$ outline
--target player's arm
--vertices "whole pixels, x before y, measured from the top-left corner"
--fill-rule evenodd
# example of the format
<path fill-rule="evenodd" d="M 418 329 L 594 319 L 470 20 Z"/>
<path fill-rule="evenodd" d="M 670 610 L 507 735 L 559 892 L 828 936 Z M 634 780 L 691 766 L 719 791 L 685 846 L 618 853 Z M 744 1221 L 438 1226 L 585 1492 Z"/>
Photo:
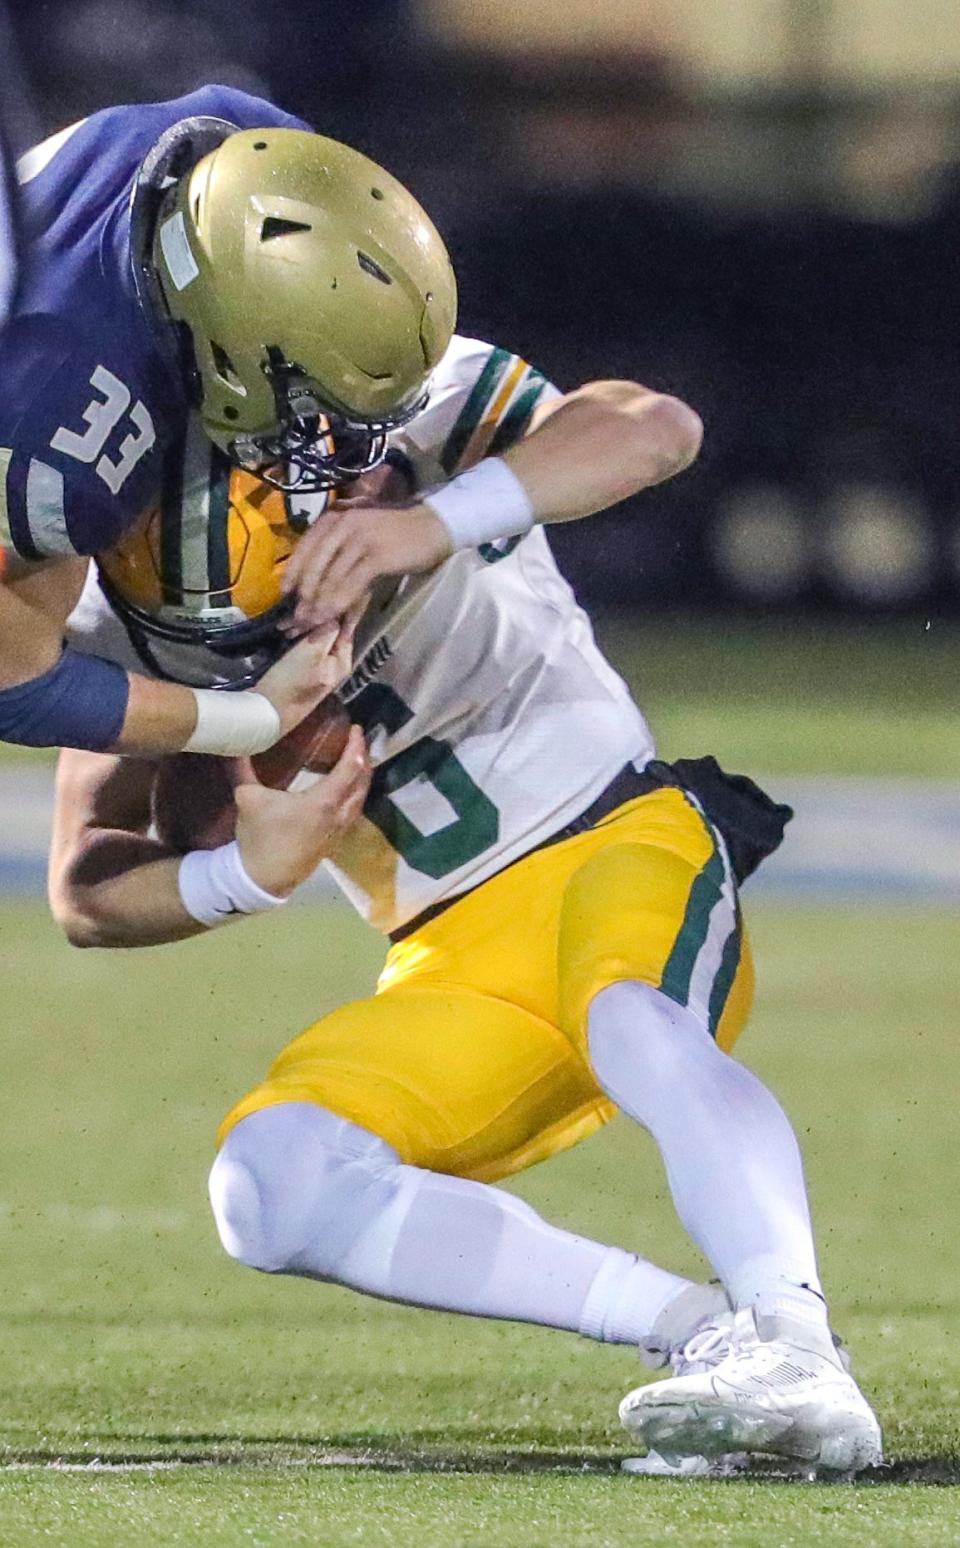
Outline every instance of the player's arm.
<path fill-rule="evenodd" d="M 180 900 L 177 879 L 179 858 L 148 833 L 156 765 L 151 761 L 70 749 L 61 753 L 58 763 L 52 839 L 48 863 L 48 897 L 54 918 L 74 945 L 144 945 L 176 940 L 201 931 L 203 927 L 189 917 Z"/>
<path fill-rule="evenodd" d="M 182 750 L 225 755 L 251 755 L 272 745 L 314 707 L 343 675 L 336 654 L 338 630 L 329 628 L 301 641 L 266 673 L 254 691 L 227 694 L 195 689 L 127 672 L 115 663 L 62 646 L 65 621 L 80 595 L 88 560 L 78 557 L 29 563 L 5 549 L 0 594 L 0 740 L 35 746 L 64 746 L 137 755 L 160 755 Z"/>
<path fill-rule="evenodd" d="M 371 774 L 361 731 L 354 727 L 342 756 L 329 775 L 302 794 L 269 789 L 252 780 L 234 789 L 236 839 L 216 848 L 179 852 L 150 833 L 154 786 L 159 766 L 156 761 L 114 757 L 75 749 L 62 752 L 58 764 L 53 832 L 48 871 L 48 891 L 52 914 L 74 946 L 131 947 L 176 942 L 248 914 L 279 906 L 306 879 L 361 813 Z M 183 801 L 190 803 L 190 777 L 183 778 Z M 185 827 L 199 815 L 188 808 L 184 814 Z"/>
<path fill-rule="evenodd" d="M 695 411 L 679 399 L 628 381 L 597 381 L 533 407 L 523 436 L 494 456 L 498 435 L 492 437 L 486 455 L 447 482 L 401 507 L 343 502 L 326 515 L 298 546 L 287 567 L 285 586 L 298 597 L 294 622 L 302 630 L 345 610 L 381 575 L 427 571 L 459 549 L 521 534 L 536 525 L 581 519 L 683 472 L 698 455 L 703 427 Z"/>
<path fill-rule="evenodd" d="M 550 524 L 575 520 L 600 512 L 642 490 L 669 480 L 690 466 L 699 453 L 704 429 L 696 412 L 680 399 L 625 380 L 594 381 L 560 398 L 544 402 L 533 412 L 528 433 L 503 454 L 502 461 L 522 484 L 535 522 Z"/>

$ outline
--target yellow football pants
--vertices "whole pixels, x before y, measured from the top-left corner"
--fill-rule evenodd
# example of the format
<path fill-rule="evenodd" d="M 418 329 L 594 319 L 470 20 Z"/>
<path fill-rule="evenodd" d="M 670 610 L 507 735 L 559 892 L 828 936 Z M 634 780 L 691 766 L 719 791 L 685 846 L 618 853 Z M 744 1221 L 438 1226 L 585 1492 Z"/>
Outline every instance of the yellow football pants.
<path fill-rule="evenodd" d="M 627 803 L 589 831 L 533 853 L 492 878 L 391 949 L 374 997 L 345 1005 L 307 1029 L 283 1050 L 265 1077 L 229 1114 L 219 1130 L 218 1143 L 240 1119 L 259 1108 L 290 1101 L 313 1101 L 385 1139 L 409 1164 L 482 1181 L 498 1180 L 574 1144 L 609 1120 L 614 1110 L 593 1076 L 586 1055 L 586 1016 L 591 999 L 602 987 L 624 979 L 644 981 L 691 1010 L 725 1050 L 733 1045 L 748 1015 L 753 989 L 752 965 L 734 889 L 712 831 L 682 791 L 665 787 Z"/>

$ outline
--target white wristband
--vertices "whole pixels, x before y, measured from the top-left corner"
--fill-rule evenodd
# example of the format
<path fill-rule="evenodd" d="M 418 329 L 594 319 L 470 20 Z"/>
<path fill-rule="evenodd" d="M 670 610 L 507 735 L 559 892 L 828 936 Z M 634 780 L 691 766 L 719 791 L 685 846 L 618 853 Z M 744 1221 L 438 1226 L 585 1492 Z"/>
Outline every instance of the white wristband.
<path fill-rule="evenodd" d="M 282 727 L 278 711 L 264 694 L 249 690 L 237 692 L 207 689 L 193 689 L 197 711 L 196 727 L 182 750 L 189 752 L 228 756 L 250 756 L 266 750 L 278 740 Z"/>
<path fill-rule="evenodd" d="M 443 522 L 455 550 L 479 547 L 483 543 L 525 534 L 530 531 L 535 521 L 534 509 L 523 483 L 501 458 L 494 457 L 483 460 L 444 485 L 419 497 Z"/>
<path fill-rule="evenodd" d="M 245 869 L 237 842 L 233 841 L 216 849 L 190 851 L 181 860 L 178 875 L 179 892 L 184 908 L 196 921 L 209 927 L 225 923 L 231 916 L 269 910 L 283 905 L 288 900 L 266 892 L 252 880 Z"/>

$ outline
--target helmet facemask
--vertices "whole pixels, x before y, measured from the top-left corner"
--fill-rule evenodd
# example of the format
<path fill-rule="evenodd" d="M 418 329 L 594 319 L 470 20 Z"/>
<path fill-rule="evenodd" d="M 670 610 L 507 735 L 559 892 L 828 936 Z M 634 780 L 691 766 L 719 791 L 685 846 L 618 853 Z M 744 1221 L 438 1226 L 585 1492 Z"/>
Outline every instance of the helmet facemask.
<path fill-rule="evenodd" d="M 380 465 L 387 454 L 387 436 L 421 412 L 429 399 L 425 389 L 413 403 L 387 418 L 374 421 L 352 419 L 322 406 L 316 386 L 299 366 L 287 362 L 279 348 L 269 347 L 264 372 L 274 392 L 278 428 L 262 434 L 239 435 L 227 445 L 228 456 L 235 465 L 252 472 L 271 487 L 288 494 L 316 493 L 346 485 Z"/>

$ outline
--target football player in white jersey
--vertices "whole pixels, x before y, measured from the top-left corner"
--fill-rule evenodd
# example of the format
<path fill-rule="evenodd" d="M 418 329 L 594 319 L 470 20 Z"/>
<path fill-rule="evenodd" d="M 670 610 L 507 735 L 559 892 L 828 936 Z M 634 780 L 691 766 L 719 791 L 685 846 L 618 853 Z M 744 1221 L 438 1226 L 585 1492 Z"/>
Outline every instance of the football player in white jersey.
<path fill-rule="evenodd" d="M 50 884 L 54 913 L 77 945 L 131 945 L 183 938 L 256 909 L 277 907 L 322 859 L 362 914 L 393 941 L 375 995 L 325 1016 L 291 1043 L 222 1123 L 209 1189 L 221 1240 L 232 1257 L 254 1268 L 336 1282 L 379 1297 L 479 1316 L 524 1320 L 636 1347 L 675 1374 L 629 1394 L 620 1407 L 625 1427 L 683 1471 L 709 1470 L 734 1453 L 765 1452 L 844 1472 L 881 1460 L 878 1423 L 835 1351 L 818 1274 L 798 1145 L 777 1100 L 729 1053 L 750 1008 L 752 973 L 737 884 L 778 841 L 787 811 L 705 762 L 658 764 L 649 729 L 555 566 L 540 523 L 584 514 L 680 470 L 697 452 L 700 425 L 689 409 L 628 383 L 592 384 L 564 398 L 510 352 L 456 337 L 434 376 L 429 404 L 388 442 L 386 485 L 326 510 L 329 491 L 281 493 L 238 471 L 217 488 L 206 445 L 188 441 L 174 499 L 101 561 L 70 626 L 72 646 L 185 681 L 248 681 L 276 653 L 284 567 L 298 566 L 297 627 L 342 609 L 372 587 L 337 698 L 366 733 L 372 777 L 356 730 L 331 775 L 278 791 L 240 783 L 236 840 L 210 826 L 172 849 L 149 831 L 155 766 L 74 750 L 62 754 Z M 495 1183 L 591 1134 L 618 1109 L 649 1130 L 661 1150 L 677 1212 L 720 1283 L 696 1285 L 629 1252 L 556 1229 Z"/>

